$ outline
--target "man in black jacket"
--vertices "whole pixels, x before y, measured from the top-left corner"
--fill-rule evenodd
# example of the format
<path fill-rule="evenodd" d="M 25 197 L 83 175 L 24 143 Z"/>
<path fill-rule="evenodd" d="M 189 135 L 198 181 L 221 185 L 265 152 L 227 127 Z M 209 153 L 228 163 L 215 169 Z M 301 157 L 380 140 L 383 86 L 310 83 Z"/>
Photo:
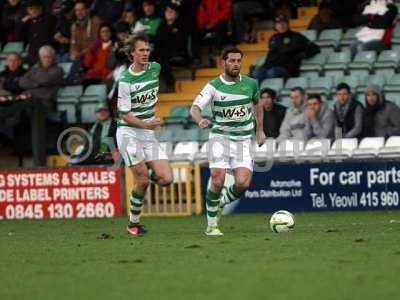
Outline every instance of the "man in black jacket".
<path fill-rule="evenodd" d="M 351 92 L 350 86 L 345 83 L 339 83 L 336 88 L 336 102 L 334 108 L 335 115 L 336 121 L 336 127 L 340 130 L 342 138 L 358 138 L 361 136 L 363 123 L 363 108 L 362 104 L 353 98 Z"/>
<path fill-rule="evenodd" d="M 275 102 L 276 100 L 276 93 L 273 89 L 265 88 L 260 91 L 260 101 L 263 106 L 263 127 L 266 138 L 277 138 L 280 133 L 280 128 L 286 112 L 286 107 L 279 104 Z"/>
<path fill-rule="evenodd" d="M 302 59 L 312 57 L 320 51 L 318 46 L 307 39 L 306 37 L 299 33 L 291 31 L 289 27 L 289 21 L 287 17 L 282 14 L 275 19 L 275 28 L 277 33 L 272 36 L 269 42 L 269 51 L 264 65 L 256 69 L 253 74 L 253 77 L 257 79 L 259 83 L 266 78 L 285 77 L 294 77 L 298 75 L 300 63 Z"/>
<path fill-rule="evenodd" d="M 15 53 L 10 53 L 7 58 L 7 65 L 5 70 L 0 73 L 0 102 L 4 102 L 8 100 L 13 100 L 13 97 L 18 96 L 22 91 L 18 83 L 19 79 L 26 73 L 26 69 L 22 66 L 22 59 L 19 54 Z"/>

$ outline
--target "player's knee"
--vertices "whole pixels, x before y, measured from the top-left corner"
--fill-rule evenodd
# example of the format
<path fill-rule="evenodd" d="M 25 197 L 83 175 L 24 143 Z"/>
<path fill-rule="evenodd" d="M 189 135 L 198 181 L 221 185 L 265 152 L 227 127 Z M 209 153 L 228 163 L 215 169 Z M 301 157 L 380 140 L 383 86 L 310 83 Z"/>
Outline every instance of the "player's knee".
<path fill-rule="evenodd" d="M 242 192 L 248 189 L 250 185 L 250 181 L 249 178 L 240 178 L 236 180 L 235 184 L 240 192 Z"/>
<path fill-rule="evenodd" d="M 140 190 L 145 191 L 149 185 L 149 177 L 147 176 L 142 176 L 137 179 L 137 185 Z"/>
<path fill-rule="evenodd" d="M 164 174 L 159 178 L 158 183 L 158 184 L 162 186 L 166 186 L 170 185 L 173 181 L 173 177 L 171 172 L 168 172 Z"/>
<path fill-rule="evenodd" d="M 212 176 L 212 183 L 216 191 L 221 191 L 224 186 L 224 177 L 218 176 Z"/>

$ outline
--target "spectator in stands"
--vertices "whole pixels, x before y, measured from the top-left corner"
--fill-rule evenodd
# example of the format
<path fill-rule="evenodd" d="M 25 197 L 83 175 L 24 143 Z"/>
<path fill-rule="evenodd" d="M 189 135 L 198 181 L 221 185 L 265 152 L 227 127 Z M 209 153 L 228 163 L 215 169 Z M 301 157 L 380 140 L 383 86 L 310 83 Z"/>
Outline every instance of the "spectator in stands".
<path fill-rule="evenodd" d="M 129 10 L 125 10 L 122 17 L 122 21 L 126 22 L 129 26 L 129 32 L 132 33 L 134 32 L 135 25 L 137 21 L 137 17 L 136 12 L 132 9 L 127 9 Z"/>
<path fill-rule="evenodd" d="M 76 21 L 72 24 L 71 29 L 70 58 L 73 63 L 72 68 L 71 66 L 70 74 L 67 78 L 67 83 L 80 83 L 82 78 L 83 68 L 83 59 L 89 48 L 96 40 L 97 38 L 100 25 L 100 20 L 97 16 L 90 17 L 86 2 L 81 0 L 77 0 L 75 4 L 74 9 L 75 17 Z"/>
<path fill-rule="evenodd" d="M 364 7 L 362 14 L 358 15 L 353 19 L 356 26 L 362 26 L 360 30 L 356 33 L 357 40 L 351 45 L 351 49 L 353 56 L 358 52 L 361 51 L 371 50 L 380 51 L 387 49 L 391 46 L 392 31 L 394 26 L 394 22 L 397 16 L 398 12 L 397 6 L 393 4 L 391 0 L 382 0 L 378 1 L 370 1 L 370 3 Z"/>
<path fill-rule="evenodd" d="M 49 46 L 42 46 L 39 50 L 39 63 L 33 66 L 19 81 L 20 87 L 32 96 L 32 121 L 31 125 L 32 131 L 32 147 L 34 162 L 35 166 L 46 166 L 46 127 L 45 119 L 46 115 L 56 109 L 55 101 L 58 90 L 63 83 L 63 69 L 56 65 L 55 58 L 55 52 L 53 48 Z"/>
<path fill-rule="evenodd" d="M 358 138 L 361 136 L 363 123 L 363 108 L 362 104 L 355 99 L 352 95 L 350 86 L 345 83 L 339 83 L 336 88 L 336 102 L 334 107 L 334 111 L 336 120 L 336 127 L 340 130 L 342 138 Z M 340 138 L 337 135 L 336 138 Z"/>
<path fill-rule="evenodd" d="M 298 76 L 300 64 L 302 59 L 312 57 L 320 51 L 318 46 L 299 33 L 291 31 L 289 27 L 289 21 L 287 17 L 282 14 L 275 19 L 275 30 L 278 32 L 272 36 L 269 42 L 269 51 L 264 64 L 254 70 L 253 75 L 260 83 L 266 78 L 285 77 L 293 77 Z"/>
<path fill-rule="evenodd" d="M 43 3 L 39 0 L 30 0 L 27 6 L 27 10 L 28 14 L 22 19 L 22 23 L 18 30 L 18 39 L 23 41 L 29 45 L 28 51 L 29 57 L 28 56 L 29 63 L 33 64 L 37 62 L 38 57 L 37 57 L 39 48 L 45 45 L 49 45 L 54 43 L 54 37 L 57 20 L 55 16 L 45 13 L 44 14 Z"/>
<path fill-rule="evenodd" d="M 94 0 L 92 4 L 92 12 L 101 19 L 105 22 L 112 24 L 118 21 L 120 18 L 122 14 L 125 7 L 125 0 Z"/>
<path fill-rule="evenodd" d="M 74 8 L 75 15 L 76 21 L 72 24 L 71 31 L 71 36 L 70 59 L 73 61 L 83 57 L 89 49 L 89 47 L 97 38 L 98 32 L 100 25 L 100 20 L 97 16 L 91 17 L 89 15 L 89 11 L 86 5 L 86 1 L 76 1 Z"/>
<path fill-rule="evenodd" d="M 90 154 L 86 160 L 81 161 L 80 157 L 86 154 L 88 149 L 84 147 L 81 148 L 81 153 L 77 153 L 73 160 L 79 161 L 79 164 L 87 165 L 104 164 L 111 164 L 115 161 L 119 161 L 120 157 L 117 148 L 115 134 L 116 136 L 117 122 L 111 118 L 109 109 L 106 103 L 100 103 L 96 109 L 96 121 L 89 131 L 92 143 L 92 149 Z"/>
<path fill-rule="evenodd" d="M 161 75 L 164 81 L 166 82 L 168 91 L 174 91 L 175 79 L 172 70 L 172 66 L 185 66 L 188 62 L 188 55 L 187 51 L 188 39 L 187 33 L 180 20 L 179 15 L 180 6 L 174 2 L 169 2 L 165 9 L 164 18 L 158 30 L 154 40 L 154 59 L 162 65 Z"/>
<path fill-rule="evenodd" d="M 306 117 L 305 113 L 306 109 L 306 95 L 304 89 L 300 87 L 296 87 L 291 90 L 290 95 L 292 102 L 292 106 L 286 110 L 285 116 L 282 123 L 279 136 L 277 139 L 280 141 L 287 139 L 305 140 L 306 138 L 305 129 Z"/>
<path fill-rule="evenodd" d="M 233 20 L 234 32 L 235 38 L 237 42 L 252 42 L 253 40 L 251 34 L 250 35 L 249 17 L 256 15 L 262 15 L 264 12 L 264 7 L 262 1 L 252 0 L 233 0 Z"/>
<path fill-rule="evenodd" d="M 74 3 L 68 0 L 62 8 L 58 17 L 56 32 L 54 38 L 57 43 L 56 51 L 57 53 L 57 62 L 60 63 L 69 61 L 70 44 L 71 34 L 71 27 L 72 25 L 74 12 L 73 7 Z"/>
<path fill-rule="evenodd" d="M 22 63 L 22 59 L 20 55 L 16 53 L 12 53 L 7 56 L 6 69 L 0 73 L 0 102 L 4 102 L 13 100 L 17 100 L 21 97 L 18 96 L 23 92 L 18 83 L 20 78 L 26 73 L 26 69 L 24 68 Z"/>
<path fill-rule="evenodd" d="M 341 28 L 341 25 L 337 19 L 334 11 L 331 5 L 330 1 L 322 1 L 319 6 L 318 9 L 318 13 L 312 18 L 308 27 L 308 29 L 312 29 L 317 31 L 319 33 L 324 30 L 329 29 Z"/>
<path fill-rule="evenodd" d="M 140 18 L 135 24 L 134 33 L 141 32 L 142 32 L 146 33 L 149 37 L 152 42 L 157 32 L 162 20 L 157 14 L 156 9 L 155 1 L 153 0 L 144 0 L 142 4 L 143 11 L 144 13 L 144 17 Z"/>
<path fill-rule="evenodd" d="M 308 140 L 312 138 L 325 138 L 332 139 L 334 138 L 335 122 L 335 117 L 333 111 L 329 108 L 327 104 L 323 102 L 319 94 L 309 94 L 307 101 L 307 105 L 306 118 L 305 129 L 306 139 Z"/>
<path fill-rule="evenodd" d="M 366 108 L 364 113 L 363 136 L 368 137 L 384 137 L 386 138 L 395 135 L 400 135 L 400 108 L 392 102 L 386 100 L 383 95 L 380 87 L 376 85 L 370 85 L 366 90 L 365 94 L 366 100 Z"/>
<path fill-rule="evenodd" d="M 107 24 L 102 24 L 99 29 L 99 34 L 98 38 L 91 46 L 89 51 L 85 54 L 84 61 L 84 66 L 86 70 L 84 74 L 83 80 L 84 84 L 93 84 L 100 83 L 106 80 L 112 71 L 108 66 L 108 59 L 112 52 L 113 46 L 113 30 L 111 26 Z"/>
<path fill-rule="evenodd" d="M 276 93 L 273 89 L 265 88 L 260 91 L 260 101 L 262 104 L 264 109 L 263 122 L 264 133 L 267 138 L 277 138 L 279 135 L 279 131 L 281 127 L 286 111 L 286 107 L 276 103 L 276 97 L 277 97 Z"/>
<path fill-rule="evenodd" d="M 4 7 L 2 9 L 1 16 L 0 20 L 1 20 L 0 40 L 3 44 L 7 42 L 15 41 L 17 32 L 16 31 L 20 24 L 25 12 L 25 8 L 21 0 L 8 0 Z"/>
<path fill-rule="evenodd" d="M 232 0 L 202 0 L 199 7 L 198 12 L 197 18 L 200 32 L 200 37 L 207 42 L 211 44 L 215 45 L 216 49 L 220 49 L 224 44 L 228 43 L 229 39 L 228 34 L 228 24 L 232 15 Z"/>

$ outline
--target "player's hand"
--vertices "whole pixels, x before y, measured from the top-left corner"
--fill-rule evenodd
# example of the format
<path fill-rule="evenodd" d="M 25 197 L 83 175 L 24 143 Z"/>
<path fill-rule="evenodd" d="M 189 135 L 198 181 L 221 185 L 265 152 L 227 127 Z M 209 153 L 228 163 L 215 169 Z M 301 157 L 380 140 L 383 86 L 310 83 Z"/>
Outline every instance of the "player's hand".
<path fill-rule="evenodd" d="M 155 129 L 155 128 L 160 126 L 164 123 L 163 122 L 160 118 L 156 118 L 150 121 L 146 122 L 145 123 L 145 129 Z"/>
<path fill-rule="evenodd" d="M 205 118 L 204 118 L 200 120 L 198 124 L 199 127 L 203 129 L 208 128 L 210 128 L 212 125 L 211 121 Z"/>
<path fill-rule="evenodd" d="M 263 130 L 258 130 L 256 133 L 256 138 L 258 146 L 262 146 L 265 142 L 266 140 L 266 136 Z"/>

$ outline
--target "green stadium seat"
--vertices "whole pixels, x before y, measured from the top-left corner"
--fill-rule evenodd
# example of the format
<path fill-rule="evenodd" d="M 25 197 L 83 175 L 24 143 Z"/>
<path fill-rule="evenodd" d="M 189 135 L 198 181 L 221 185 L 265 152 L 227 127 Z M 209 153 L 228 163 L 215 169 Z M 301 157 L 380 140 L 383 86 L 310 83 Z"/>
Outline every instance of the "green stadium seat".
<path fill-rule="evenodd" d="M 173 131 L 167 127 L 163 130 L 156 130 L 155 133 L 156 137 L 159 142 L 169 142 L 173 140 Z"/>
<path fill-rule="evenodd" d="M 4 60 L 0 60 L 0 72 L 4 71 L 6 67 L 6 61 Z"/>
<path fill-rule="evenodd" d="M 375 63 L 377 56 L 376 52 L 374 51 L 361 51 L 363 52 L 358 52 L 354 58 L 353 62 L 352 62 L 348 65 L 350 73 L 355 75 L 356 74 L 362 76 L 368 75 L 371 71 L 374 63 Z"/>
<path fill-rule="evenodd" d="M 385 99 L 390 101 L 394 103 L 399 106 L 400 106 L 400 91 L 387 91 L 389 92 L 384 91 Z"/>
<path fill-rule="evenodd" d="M 169 116 L 165 118 L 165 123 L 168 124 L 180 124 L 187 125 L 190 120 L 190 107 L 188 106 L 176 106 L 172 108 L 170 113 Z"/>
<path fill-rule="evenodd" d="M 378 74 L 385 77 L 387 81 L 395 72 L 395 70 L 398 66 L 400 61 L 400 52 L 392 50 L 385 50 L 380 53 L 380 54 L 378 58 L 373 67 L 374 71 L 375 69 L 375 74 Z"/>
<path fill-rule="evenodd" d="M 292 105 L 292 101 L 289 95 L 285 95 L 287 96 L 283 96 L 279 97 L 279 99 L 278 103 L 288 108 Z"/>
<path fill-rule="evenodd" d="M 329 95 L 334 83 L 334 78 L 330 76 L 327 76 L 323 77 L 319 77 L 312 80 L 310 80 L 310 84 L 308 90 L 307 88 L 307 93 L 309 94 L 313 93 L 320 94 L 327 96 Z"/>
<path fill-rule="evenodd" d="M 80 104 L 80 118 L 82 123 L 87 124 L 94 123 L 96 120 L 96 110 L 98 106 L 99 103 L 97 102 L 84 102 Z"/>
<path fill-rule="evenodd" d="M 63 88 L 59 89 L 57 97 L 57 110 L 60 112 L 65 111 L 67 116 L 67 123 L 77 123 L 77 114 L 79 106 L 79 98 L 83 92 L 83 87 L 79 85 L 76 86 L 67 86 Z"/>
<path fill-rule="evenodd" d="M 357 101 L 359 101 L 365 108 L 366 104 L 366 99 L 364 91 L 363 93 L 357 93 L 356 97 Z"/>
<path fill-rule="evenodd" d="M 22 54 L 23 50 L 24 52 L 24 47 L 23 42 L 8 42 L 4 47 L 1 53 L 0 54 L 0 58 L 6 58 L 9 54 L 14 52 L 17 53 Z"/>
<path fill-rule="evenodd" d="M 266 56 L 264 53 L 263 55 L 259 55 L 257 56 L 255 61 L 253 65 L 253 66 L 257 67 L 261 66 L 265 63 L 266 57 Z"/>
<path fill-rule="evenodd" d="M 284 89 L 282 89 L 280 93 L 282 96 L 291 94 L 290 93 L 290 90 L 295 87 L 301 87 L 304 89 L 308 88 L 308 78 L 302 77 L 295 77 L 291 78 L 288 78 L 288 80 L 286 82 Z"/>
<path fill-rule="evenodd" d="M 372 85 L 370 84 L 378 85 L 382 87 L 386 84 L 386 78 L 379 75 L 368 75 L 360 80 L 360 83 L 357 88 L 357 94 L 360 93 L 364 93 L 367 86 Z"/>
<path fill-rule="evenodd" d="M 194 141 L 199 141 L 200 139 L 200 135 L 201 129 L 197 127 L 192 127 L 194 128 L 181 130 L 175 131 L 173 133 L 173 137 L 172 137 L 174 142 Z"/>
<path fill-rule="evenodd" d="M 304 31 L 298 32 L 305 36 L 308 40 L 313 41 L 313 42 L 317 40 L 317 30 L 311 29 L 309 29 Z"/>
<path fill-rule="evenodd" d="M 394 29 L 392 33 L 392 44 L 393 46 L 398 45 L 400 45 L 400 26 L 397 24 Z"/>
<path fill-rule="evenodd" d="M 58 66 L 59 66 L 63 69 L 64 73 L 64 78 L 66 78 L 70 72 L 72 65 L 72 63 L 70 62 L 66 62 L 62 63 L 59 63 Z"/>
<path fill-rule="evenodd" d="M 102 84 L 96 84 L 92 85 L 89 85 L 85 90 L 83 94 L 80 99 L 81 102 L 94 102 L 105 101 L 107 98 L 107 90 L 106 85 Z"/>
<path fill-rule="evenodd" d="M 344 51 L 340 52 L 333 52 L 328 55 L 327 63 L 325 64 L 324 68 L 324 72 L 325 76 L 333 76 L 338 77 L 343 76 L 347 68 L 347 67 L 351 60 L 351 52 L 349 51 Z"/>
<path fill-rule="evenodd" d="M 260 89 L 267 88 L 268 88 L 275 90 L 279 95 L 279 91 L 284 87 L 284 79 L 282 78 L 270 78 L 262 81 L 260 85 Z"/>
<path fill-rule="evenodd" d="M 347 30 L 344 34 L 342 39 L 340 41 L 340 46 L 342 51 L 349 48 L 349 47 L 352 43 L 356 41 L 356 33 L 361 29 L 358 27 L 356 28 L 351 28 Z"/>
<path fill-rule="evenodd" d="M 199 137 L 199 141 L 204 142 L 208 141 L 209 139 L 209 135 L 211 130 L 209 129 L 201 129 L 200 132 Z"/>
<path fill-rule="evenodd" d="M 305 76 L 311 78 L 319 77 L 320 74 L 327 59 L 327 54 L 325 53 L 318 53 L 312 57 L 307 59 L 302 60 L 300 68 L 301 76 Z"/>
<path fill-rule="evenodd" d="M 328 99 L 326 102 L 329 108 L 333 110 L 334 110 L 335 102 L 336 101 L 332 99 Z"/>
<path fill-rule="evenodd" d="M 322 50 L 327 48 L 332 50 L 337 49 L 337 48 L 342 37 L 342 30 L 340 29 L 326 29 L 321 32 L 318 38 L 315 42 Z"/>
<path fill-rule="evenodd" d="M 341 83 L 345 83 L 349 85 L 351 89 L 351 91 L 355 93 L 358 86 L 359 86 L 360 82 L 360 77 L 357 75 L 355 75 L 351 74 L 351 75 L 340 77 L 335 77 L 335 80 L 334 85 L 332 89 L 332 94 L 335 94 L 336 88 L 337 85 Z"/>
<path fill-rule="evenodd" d="M 387 92 L 399 92 L 400 90 L 400 74 L 394 74 L 387 82 L 387 83 L 384 87 L 384 91 Z"/>

